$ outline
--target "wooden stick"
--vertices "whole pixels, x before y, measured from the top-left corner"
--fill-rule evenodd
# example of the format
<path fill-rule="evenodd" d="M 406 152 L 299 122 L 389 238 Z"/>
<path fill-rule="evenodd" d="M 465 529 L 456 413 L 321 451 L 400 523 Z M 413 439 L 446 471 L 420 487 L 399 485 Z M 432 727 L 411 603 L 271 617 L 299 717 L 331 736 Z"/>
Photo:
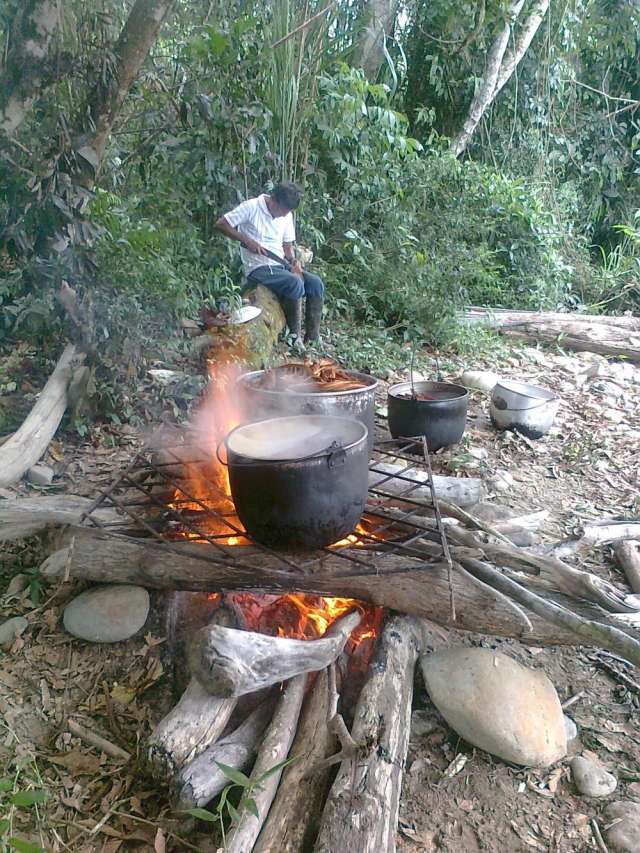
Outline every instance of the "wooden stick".
<path fill-rule="evenodd" d="M 12 541 L 39 533 L 51 526 L 74 525 L 79 523 L 82 513 L 89 509 L 92 503 L 88 498 L 72 495 L 61 494 L 36 497 L 0 500 L 0 541 Z M 96 511 L 100 522 L 105 523 L 119 520 L 115 509 L 104 507 Z"/>
<path fill-rule="evenodd" d="M 640 541 L 634 540 L 623 540 L 615 543 L 614 548 L 615 555 L 626 576 L 630 586 L 634 593 L 640 593 Z"/>
<path fill-rule="evenodd" d="M 328 670 L 322 670 L 318 675 L 314 684 L 305 701 L 295 739 L 289 756 L 295 760 L 285 768 L 276 796 L 264 826 L 253 849 L 253 853 L 298 853 L 309 848 L 317 832 L 329 782 L 330 768 L 317 769 L 317 764 L 333 751 L 336 741 L 327 724 L 329 703 Z"/>
<path fill-rule="evenodd" d="M 271 773 L 275 767 L 287 759 L 294 737 L 303 700 L 307 675 L 298 675 L 288 683 L 280 699 L 272 721 L 267 729 L 252 771 L 251 781 L 260 785 L 253 790 L 252 796 L 258 816 L 257 818 L 247 810 L 243 813 L 240 821 L 228 837 L 225 849 L 227 853 L 248 853 L 252 850 L 276 794 L 282 773 L 282 769 Z"/>
<path fill-rule="evenodd" d="M 259 741 L 273 712 L 273 701 L 265 700 L 251 713 L 241 725 L 229 734 L 214 743 L 182 769 L 175 781 L 177 808 L 182 809 L 205 806 L 230 783 L 228 776 L 218 767 L 218 762 L 245 772 L 254 758 Z"/>
<path fill-rule="evenodd" d="M 357 704 L 351 736 L 360 748 L 355 758 L 344 761 L 332 786 L 324 811 L 314 853 L 334 853 L 339 850 L 354 853 L 394 853 L 397 827 L 401 782 L 409 741 L 414 669 L 417 657 L 424 644 L 424 637 L 419 620 L 405 617 L 394 617 L 387 623 L 379 641 L 375 658 Z"/>
<path fill-rule="evenodd" d="M 68 719 L 67 726 L 70 732 L 77 737 L 108 755 L 125 761 L 129 761 L 131 757 L 130 753 L 97 734 L 87 729 L 83 726 L 72 719 Z"/>
<path fill-rule="evenodd" d="M 590 546 L 595 546 L 628 539 L 632 540 L 640 538 L 640 522 L 626 521 L 619 521 L 619 522 L 585 525 L 581 541 Z"/>
<path fill-rule="evenodd" d="M 39 396 L 33 408 L 21 426 L 0 448 L 0 487 L 6 487 L 19 481 L 23 474 L 39 460 L 46 450 L 58 427 L 67 406 L 67 389 L 74 370 L 83 358 L 72 344 L 67 344 L 54 370 Z"/>
<path fill-rule="evenodd" d="M 414 500 L 423 500 L 430 504 L 431 498 L 427 473 L 417 468 L 407 468 L 394 463 L 376 462 L 369 474 L 369 487 L 387 494 L 401 495 L 405 492 Z M 433 479 L 437 497 L 441 501 L 447 501 L 458 506 L 468 506 L 478 503 L 484 494 L 484 488 L 481 478 L 462 478 L 434 475 Z M 412 491 L 408 492 L 412 485 L 416 485 Z"/>
<path fill-rule="evenodd" d="M 361 613 L 354 611 L 337 620 L 321 639 L 306 641 L 270 636 L 250 631 L 240 631 L 211 624 L 197 632 L 188 652 L 190 671 L 214 697 L 237 697 L 289 679 L 296 675 L 326 668 L 340 655 L 349 637 L 361 621 Z"/>
<path fill-rule="evenodd" d="M 196 679 L 192 679 L 177 705 L 163 718 L 153 731 L 148 742 L 147 760 L 154 773 L 169 780 L 177 776 L 181 768 L 210 746 L 221 735 L 236 705 L 236 699 L 216 699 L 205 690 Z"/>

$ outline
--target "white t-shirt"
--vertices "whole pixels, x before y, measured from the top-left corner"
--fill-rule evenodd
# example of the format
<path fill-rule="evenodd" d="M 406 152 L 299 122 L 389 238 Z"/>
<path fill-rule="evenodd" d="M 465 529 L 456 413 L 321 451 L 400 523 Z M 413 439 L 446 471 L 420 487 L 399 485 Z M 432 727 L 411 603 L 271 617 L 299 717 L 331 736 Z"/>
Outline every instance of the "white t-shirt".
<path fill-rule="evenodd" d="M 227 222 L 241 233 L 251 238 L 279 256 L 283 257 L 283 242 L 295 242 L 295 231 L 293 219 L 291 212 L 282 217 L 273 218 L 267 206 L 265 193 L 259 196 L 245 201 L 224 215 Z M 268 265 L 272 266 L 278 263 L 270 258 L 252 253 L 241 246 L 241 258 L 246 276 L 259 266 Z"/>

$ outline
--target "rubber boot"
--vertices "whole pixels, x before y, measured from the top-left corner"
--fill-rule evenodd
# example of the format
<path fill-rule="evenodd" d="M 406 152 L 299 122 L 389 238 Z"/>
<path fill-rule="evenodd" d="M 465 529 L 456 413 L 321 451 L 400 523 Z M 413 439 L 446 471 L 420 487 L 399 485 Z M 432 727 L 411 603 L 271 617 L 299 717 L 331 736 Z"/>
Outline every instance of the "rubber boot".
<path fill-rule="evenodd" d="M 306 296 L 305 326 L 305 343 L 313 343 L 318 341 L 319 337 L 323 306 L 323 296 Z"/>
<path fill-rule="evenodd" d="M 303 348 L 301 333 L 302 315 L 302 300 L 289 297 L 282 297 L 281 303 L 289 331 L 289 336 L 291 339 L 291 344 L 292 348 L 297 349 Z"/>

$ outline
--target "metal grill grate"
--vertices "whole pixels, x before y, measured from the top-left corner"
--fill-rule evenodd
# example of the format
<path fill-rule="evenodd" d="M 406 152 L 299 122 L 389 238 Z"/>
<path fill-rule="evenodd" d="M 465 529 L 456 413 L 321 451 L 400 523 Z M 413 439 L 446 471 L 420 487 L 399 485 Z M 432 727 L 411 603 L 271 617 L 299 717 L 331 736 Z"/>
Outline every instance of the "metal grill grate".
<path fill-rule="evenodd" d="M 353 532 L 354 541 L 347 541 L 310 553 L 292 553 L 273 550 L 252 540 L 245 532 L 235 514 L 232 503 L 215 473 L 210 452 L 200 448 L 195 433 L 175 431 L 170 444 L 163 442 L 160 454 L 150 446 L 138 452 L 131 462 L 95 500 L 82 519 L 109 533 L 162 542 L 168 548 L 184 553 L 181 546 L 186 540 L 208 544 L 207 548 L 195 549 L 191 554 L 209 562 L 251 569 L 258 551 L 270 555 L 283 570 L 306 572 L 327 554 L 344 559 L 346 568 L 366 567 L 368 574 L 376 568 L 376 555 L 389 552 L 425 560 L 425 545 L 416 540 L 442 542 L 433 517 L 419 514 L 431 505 L 429 482 L 429 461 L 425 452 L 417 455 L 414 442 L 390 439 L 378 441 L 374 447 L 369 465 L 370 483 L 365 511 L 358 529 Z M 199 473 L 197 495 L 184 476 L 185 466 Z M 117 511 L 107 515 L 115 520 L 107 521 L 95 511 L 109 507 Z"/>

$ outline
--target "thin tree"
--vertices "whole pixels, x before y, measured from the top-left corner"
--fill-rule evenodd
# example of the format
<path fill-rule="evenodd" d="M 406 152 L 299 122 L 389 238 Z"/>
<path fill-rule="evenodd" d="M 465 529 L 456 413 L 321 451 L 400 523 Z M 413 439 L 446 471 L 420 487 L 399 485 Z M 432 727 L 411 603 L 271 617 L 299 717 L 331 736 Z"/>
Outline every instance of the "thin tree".
<path fill-rule="evenodd" d="M 353 67 L 359 67 L 363 69 L 368 80 L 375 81 L 384 59 L 384 41 L 393 29 L 398 7 L 398 0 L 369 0 L 363 7 L 356 25 L 358 30 L 350 61 Z"/>
<path fill-rule="evenodd" d="M 508 50 L 509 42 L 514 26 L 518 20 L 524 5 L 524 0 L 511 0 L 504 23 L 491 46 L 487 55 L 485 70 L 470 106 L 467 116 L 461 129 L 452 140 L 451 149 L 456 156 L 460 156 L 466 148 L 474 132 L 486 111 L 511 77 L 515 69 L 525 54 L 547 11 L 550 0 L 535 0 L 526 18 L 522 21 L 514 47 Z"/>

